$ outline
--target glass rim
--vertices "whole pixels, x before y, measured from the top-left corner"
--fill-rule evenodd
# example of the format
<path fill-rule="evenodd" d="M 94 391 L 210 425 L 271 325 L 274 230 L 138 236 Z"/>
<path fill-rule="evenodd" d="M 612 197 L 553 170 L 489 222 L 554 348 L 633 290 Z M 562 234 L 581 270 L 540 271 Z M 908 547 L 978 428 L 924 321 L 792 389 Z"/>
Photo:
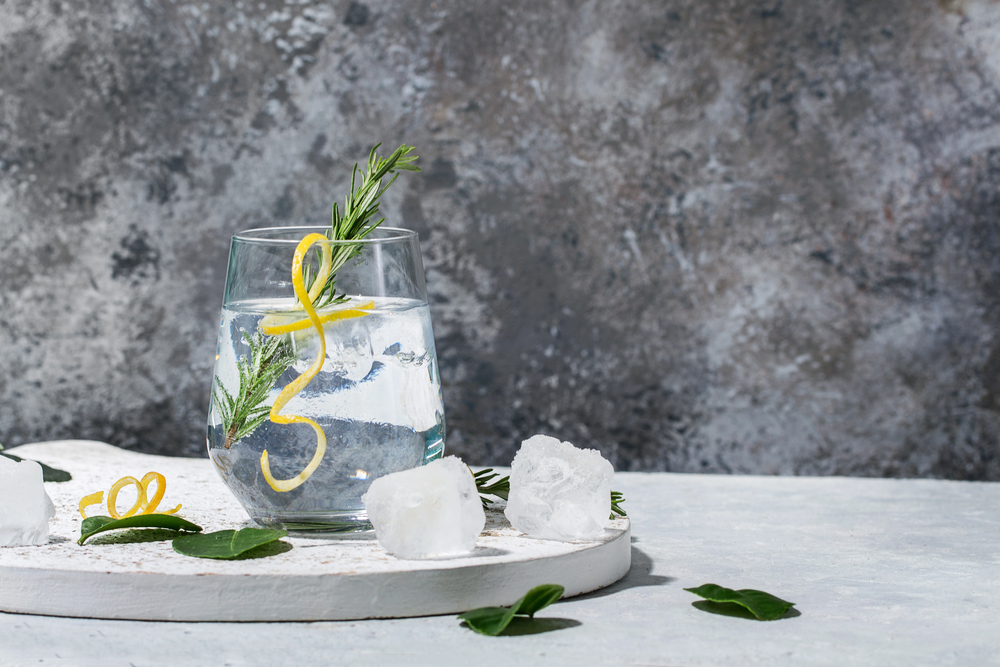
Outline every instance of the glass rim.
<path fill-rule="evenodd" d="M 302 238 L 310 233 L 324 233 L 330 230 L 330 226 L 314 225 L 299 226 L 267 227 L 244 230 L 233 235 L 232 240 L 244 243 L 260 245 L 296 246 Z M 414 240 L 418 235 L 416 231 L 397 227 L 380 226 L 373 229 L 364 238 L 352 240 L 327 240 L 330 245 L 379 245 Z M 296 238 L 277 238 L 268 235 L 277 233 L 292 234 L 297 232 L 301 235 Z"/>

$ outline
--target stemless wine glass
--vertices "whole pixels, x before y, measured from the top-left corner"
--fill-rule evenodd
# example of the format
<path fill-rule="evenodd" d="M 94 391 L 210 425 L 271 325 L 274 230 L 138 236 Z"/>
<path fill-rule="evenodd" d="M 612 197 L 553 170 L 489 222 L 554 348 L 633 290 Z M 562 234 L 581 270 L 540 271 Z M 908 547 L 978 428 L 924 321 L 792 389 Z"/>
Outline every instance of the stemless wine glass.
<path fill-rule="evenodd" d="M 376 477 L 422 465 L 443 455 L 445 428 L 441 387 L 417 235 L 411 230 L 378 227 L 360 241 L 340 242 L 314 236 L 299 265 L 293 259 L 302 239 L 329 229 L 317 227 L 286 227 L 248 230 L 235 235 L 232 240 L 208 424 L 208 452 L 226 484 L 257 524 L 294 531 L 331 534 L 371 530 L 361 498 Z M 320 295 L 323 257 L 349 258 L 335 273 L 336 298 L 331 291 Z M 294 283 L 294 274 L 300 275 L 299 298 Z"/>

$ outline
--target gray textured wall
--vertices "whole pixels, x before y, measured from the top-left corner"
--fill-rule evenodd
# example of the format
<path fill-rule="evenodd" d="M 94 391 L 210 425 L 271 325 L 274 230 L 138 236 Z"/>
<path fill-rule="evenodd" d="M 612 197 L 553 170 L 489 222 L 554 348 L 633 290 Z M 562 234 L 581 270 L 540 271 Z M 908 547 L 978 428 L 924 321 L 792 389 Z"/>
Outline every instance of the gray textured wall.
<path fill-rule="evenodd" d="M 943 3 L 915 0 L 673 0 L 661 2 L 257 2 L 0 0 L 0 441 L 7 445 L 64 437 L 94 438 L 149 452 L 201 455 L 229 235 L 243 227 L 325 220 L 346 189 L 349 169 L 376 142 L 417 144 L 425 173 L 404 176 L 387 196 L 389 221 L 418 229 L 422 240 L 446 398 L 450 451 L 473 463 L 508 462 L 521 438 L 541 431 L 604 451 L 619 469 L 772 473 L 925 476 L 1000 480 L 1000 4 L 989 0 Z"/>

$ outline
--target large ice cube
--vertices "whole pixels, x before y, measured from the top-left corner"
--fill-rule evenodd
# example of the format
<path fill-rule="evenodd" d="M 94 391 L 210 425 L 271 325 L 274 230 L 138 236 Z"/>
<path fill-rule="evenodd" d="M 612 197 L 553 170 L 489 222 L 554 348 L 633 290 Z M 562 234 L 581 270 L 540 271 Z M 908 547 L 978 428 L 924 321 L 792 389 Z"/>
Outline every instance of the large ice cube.
<path fill-rule="evenodd" d="M 28 460 L 17 462 L 4 456 L 0 456 L 0 546 L 37 545 L 48 543 L 49 535 L 48 520 L 55 516 L 55 508 L 44 488 L 42 468 L 37 462 Z"/>
<path fill-rule="evenodd" d="M 523 442 L 512 463 L 509 496 L 505 514 L 514 528 L 535 537 L 565 541 L 595 539 L 601 535 L 610 515 L 610 499 L 613 466 L 595 450 L 577 448 L 570 443 L 546 435 L 536 435 Z"/>
<path fill-rule="evenodd" d="M 477 538 L 485 526 L 485 515 L 474 479 L 468 467 L 458 457 L 450 456 L 417 468 L 395 473 L 376 479 L 362 498 L 380 545 L 390 553 L 401 559 L 415 559 L 445 557 L 464 554 L 474 549 Z"/>

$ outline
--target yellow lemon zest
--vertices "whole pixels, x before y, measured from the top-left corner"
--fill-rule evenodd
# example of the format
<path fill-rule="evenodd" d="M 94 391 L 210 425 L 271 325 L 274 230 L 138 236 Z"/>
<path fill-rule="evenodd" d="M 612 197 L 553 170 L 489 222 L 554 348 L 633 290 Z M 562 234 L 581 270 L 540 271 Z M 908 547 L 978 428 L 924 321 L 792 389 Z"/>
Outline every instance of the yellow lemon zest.
<path fill-rule="evenodd" d="M 163 475 L 155 471 L 151 471 L 142 478 L 141 483 L 143 490 L 143 507 L 138 514 L 151 514 L 155 513 L 166 514 L 175 514 L 182 506 L 180 504 L 172 510 L 157 512 L 156 510 L 165 492 L 166 480 Z M 154 481 L 156 482 L 156 491 L 152 498 L 147 501 L 149 485 Z"/>
<path fill-rule="evenodd" d="M 85 496 L 80 500 L 79 507 L 79 512 L 83 518 L 88 518 L 85 512 L 85 508 L 92 505 L 101 504 L 103 501 L 104 495 L 104 491 L 99 491 Z"/>
<path fill-rule="evenodd" d="M 108 494 L 107 505 L 109 514 L 115 519 L 127 518 L 136 515 L 157 514 L 174 514 L 182 508 L 181 504 L 170 510 L 158 512 L 156 510 L 165 492 L 166 478 L 160 473 L 151 471 L 145 474 L 141 481 L 131 476 L 123 477 L 113 484 Z M 134 485 L 137 490 L 137 498 L 134 505 L 122 515 L 117 509 L 117 497 L 122 488 L 130 484 Z M 88 518 L 84 510 L 88 506 L 99 504 L 103 501 L 104 492 L 100 491 L 88 495 L 82 498 L 79 504 L 79 510 L 83 518 Z M 156 490 L 151 500 L 148 496 L 149 485 L 156 481 Z"/>
<path fill-rule="evenodd" d="M 323 289 L 332 269 L 332 251 L 328 243 L 321 247 L 321 264 L 311 288 L 308 292 L 308 303 L 312 305 Z M 268 315 L 261 320 L 260 328 L 265 334 L 274 335 L 287 332 L 277 330 L 283 328 L 282 325 L 288 322 L 290 318 L 286 315 Z M 311 323 L 308 317 L 297 321 L 292 324 L 303 323 L 301 329 L 307 328 Z M 301 262 L 305 255 L 303 250 L 299 266 L 299 272 L 301 276 Z M 296 290 L 296 296 L 305 303 L 298 290 Z M 296 270 L 293 264 L 293 284 Z M 289 329 L 286 331 L 294 331 L 299 329 Z M 301 241 L 296 251 L 301 247 Z M 323 240 L 328 240 L 324 236 Z M 304 286 L 304 276 L 302 281 Z"/>
<path fill-rule="evenodd" d="M 324 457 L 327 443 L 323 430 L 316 422 L 303 416 L 279 414 L 286 404 L 303 389 L 321 371 L 326 355 L 326 346 L 323 328 L 323 321 L 311 304 L 320 291 L 332 264 L 332 253 L 326 235 L 315 233 L 306 236 L 299 242 L 294 253 L 291 274 L 295 294 L 308 316 L 308 322 L 318 331 L 319 349 L 312 366 L 282 389 L 271 408 L 269 416 L 271 421 L 278 424 L 304 423 L 310 425 L 316 433 L 317 443 L 316 451 L 308 465 L 295 477 L 285 480 L 275 479 L 270 471 L 267 449 L 263 451 L 260 459 L 262 474 L 272 489 L 278 492 L 292 491 L 306 481 L 318 467 Z M 321 242 L 321 266 L 312 290 L 308 292 L 305 287 L 303 273 L 304 256 L 311 246 Z M 364 310 L 348 309 L 328 314 L 334 317 L 326 321 L 368 315 Z M 295 331 L 298 321 L 287 324 L 270 327 L 275 333 Z M 266 327 L 263 333 L 272 333 Z"/>
<path fill-rule="evenodd" d="M 112 485 L 108 495 L 107 506 L 110 515 L 116 519 L 131 517 L 141 508 L 144 498 L 144 489 L 139 481 L 135 477 L 127 476 L 120 479 Z M 120 490 L 128 484 L 132 484 L 136 486 L 137 492 L 137 498 L 134 505 L 124 514 L 119 514 L 116 506 L 117 496 Z"/>
<path fill-rule="evenodd" d="M 270 335 L 277 335 L 305 330 L 314 325 L 310 317 L 306 317 L 286 323 L 274 323 L 266 318 L 261 322 L 260 330 L 264 333 Z M 318 316 L 321 324 L 364 316 L 374 308 L 374 300 L 327 313 Z"/>

